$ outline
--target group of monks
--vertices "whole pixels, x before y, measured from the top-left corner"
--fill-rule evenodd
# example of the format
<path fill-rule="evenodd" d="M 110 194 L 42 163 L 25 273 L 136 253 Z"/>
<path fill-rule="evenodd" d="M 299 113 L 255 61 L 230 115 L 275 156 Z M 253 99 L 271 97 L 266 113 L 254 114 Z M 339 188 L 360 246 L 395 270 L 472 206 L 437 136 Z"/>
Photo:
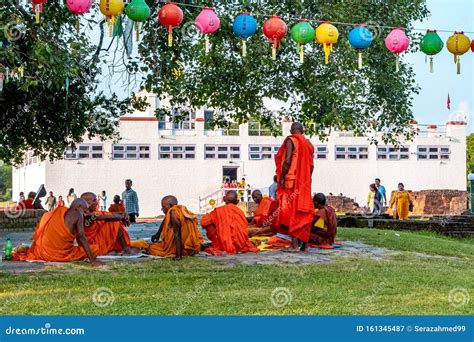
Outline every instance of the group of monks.
<path fill-rule="evenodd" d="M 205 243 L 198 226 L 198 217 L 178 202 L 175 196 L 165 196 L 160 203 L 165 217 L 156 233 L 149 242 L 143 240 L 131 241 L 126 229 L 129 224 L 127 215 L 123 213 L 114 213 L 97 211 L 97 196 L 90 192 L 84 193 L 68 207 L 58 207 L 53 211 L 44 214 L 36 228 L 30 249 L 25 247 L 14 250 L 14 259 L 19 260 L 69 261 L 88 260 L 94 265 L 102 265 L 96 257 L 110 254 L 131 255 L 143 252 L 156 256 L 171 257 L 178 260 L 185 256 L 192 256 L 204 251 L 215 255 L 234 254 L 241 252 L 258 252 L 259 250 L 250 239 L 253 236 L 265 236 L 276 235 L 291 241 L 285 251 L 290 252 L 304 251 L 309 244 L 328 246 L 334 244 L 337 228 L 335 210 L 327 205 L 324 194 L 317 194 L 312 198 L 311 179 L 314 166 L 313 161 L 314 147 L 304 136 L 303 126 L 299 123 L 294 123 L 291 128 L 291 135 L 287 137 L 275 158 L 278 184 L 276 200 L 263 196 L 259 189 L 252 192 L 252 198 L 258 206 L 250 223 L 238 205 L 238 195 L 236 191 L 228 191 L 224 198 L 225 205 L 216 208 L 211 212 L 202 216 L 200 224 L 206 233 L 209 243 Z"/>

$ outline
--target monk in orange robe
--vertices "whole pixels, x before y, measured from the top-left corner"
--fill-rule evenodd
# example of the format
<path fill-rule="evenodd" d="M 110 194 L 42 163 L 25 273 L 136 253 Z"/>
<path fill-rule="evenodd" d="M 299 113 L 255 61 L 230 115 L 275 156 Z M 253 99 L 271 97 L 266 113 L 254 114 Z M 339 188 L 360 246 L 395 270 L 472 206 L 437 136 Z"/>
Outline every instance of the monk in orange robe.
<path fill-rule="evenodd" d="M 334 209 L 326 204 L 326 196 L 321 193 L 317 193 L 313 198 L 315 209 L 313 224 L 311 229 L 309 243 L 312 244 L 329 248 L 334 244 L 337 232 L 337 217 Z M 303 250 L 308 246 L 304 243 Z"/>
<path fill-rule="evenodd" d="M 113 252 L 122 254 L 123 255 L 134 255 L 140 252 L 139 250 L 130 248 L 130 238 L 125 226 L 129 225 L 128 216 L 125 214 L 115 213 L 111 213 L 103 211 L 96 211 L 98 201 L 96 195 L 90 191 L 80 195 L 89 205 L 88 211 L 85 216 L 85 234 L 90 244 L 99 245 L 99 255 L 106 255 Z"/>
<path fill-rule="evenodd" d="M 235 254 L 239 252 L 258 252 L 258 250 L 248 238 L 248 222 L 242 210 L 237 206 L 238 202 L 238 196 L 236 191 L 232 190 L 227 192 L 224 198 L 225 205 L 214 209 L 211 213 L 204 215 L 201 220 L 201 225 L 206 231 L 207 237 L 211 242 L 211 246 L 204 251 L 216 255 L 222 255 L 224 251 L 229 254 Z"/>
<path fill-rule="evenodd" d="M 150 255 L 166 257 L 173 257 L 174 260 L 179 260 L 184 256 L 192 256 L 198 254 L 204 241 L 198 228 L 197 219 L 196 215 L 189 211 L 185 206 L 179 205 L 176 197 L 172 196 L 165 196 L 161 202 L 162 208 L 165 218 L 156 234 L 151 237 L 152 243 L 148 243 L 142 240 L 132 242 L 132 247 L 142 248 Z"/>
<path fill-rule="evenodd" d="M 299 252 L 299 240 L 305 242 L 309 241 L 311 225 L 313 220 L 314 208 L 311 196 L 312 175 L 314 167 L 314 148 L 310 141 L 304 137 L 304 129 L 301 123 L 296 122 L 291 125 L 291 134 L 284 142 L 275 158 L 277 178 L 278 178 L 277 199 L 279 203 L 279 214 L 277 220 L 279 233 L 292 236 L 292 245 L 285 251 L 292 252 Z"/>
<path fill-rule="evenodd" d="M 249 237 L 256 236 L 267 236 L 272 235 L 275 231 L 273 223 L 277 215 L 275 213 L 278 208 L 278 202 L 268 197 L 263 197 L 260 190 L 256 190 L 252 192 L 252 197 L 254 201 L 258 206 L 254 212 L 254 216 L 249 226 Z"/>
<path fill-rule="evenodd" d="M 31 210 L 35 209 L 34 203 L 34 198 L 36 197 L 36 193 L 34 192 L 29 192 L 28 195 L 27 199 L 23 200 L 19 202 L 16 208 L 16 210 L 23 210 L 28 209 L 26 210 Z"/>
<path fill-rule="evenodd" d="M 125 208 L 123 204 L 122 205 L 120 197 L 119 195 L 115 195 L 113 199 L 114 204 L 111 204 L 108 210 L 109 212 L 114 213 L 125 213 Z"/>
<path fill-rule="evenodd" d="M 82 199 L 76 199 L 71 204 L 70 208 L 62 207 L 58 207 L 54 211 L 45 213 L 42 217 L 36 228 L 33 238 L 33 243 L 27 252 L 25 260 L 39 260 L 59 262 L 65 262 L 83 260 L 88 259 L 91 264 L 95 266 L 103 265 L 95 259 L 98 254 L 98 246 L 89 244 L 84 231 L 84 215 L 88 209 L 88 205 L 86 201 Z M 77 239 L 78 247 L 73 243 Z"/>

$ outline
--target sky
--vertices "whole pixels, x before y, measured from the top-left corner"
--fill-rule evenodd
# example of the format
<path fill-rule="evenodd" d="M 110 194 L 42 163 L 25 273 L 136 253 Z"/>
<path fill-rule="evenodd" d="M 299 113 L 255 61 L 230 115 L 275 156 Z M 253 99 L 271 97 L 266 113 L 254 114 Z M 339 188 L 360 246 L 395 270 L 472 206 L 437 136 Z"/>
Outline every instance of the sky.
<path fill-rule="evenodd" d="M 413 106 L 413 112 L 416 120 L 421 124 L 445 124 L 449 118 L 456 117 L 459 111 L 468 117 L 469 131 L 474 132 L 473 112 L 474 98 L 474 54 L 470 51 L 461 57 L 461 74 L 457 76 L 453 56 L 446 48 L 434 58 L 434 73 L 429 73 L 429 64 L 425 64 L 425 55 L 420 52 L 405 56 L 405 61 L 413 64 L 417 83 L 421 87 L 420 94 L 415 96 Z M 414 28 L 474 32 L 474 0 L 428 0 L 427 5 L 431 13 L 430 17 L 421 22 L 415 22 Z M 444 42 L 453 33 L 437 32 Z M 451 100 L 451 112 L 447 108 L 447 100 L 449 92 Z M 474 33 L 466 34 L 470 39 L 474 39 Z"/>
<path fill-rule="evenodd" d="M 419 94 L 414 94 L 413 113 L 416 120 L 421 124 L 432 124 L 443 125 L 448 121 L 454 121 L 459 117 L 468 117 L 469 131 L 474 133 L 474 54 L 470 51 L 461 57 L 461 65 L 462 71 L 461 75 L 456 75 L 456 66 L 453 60 L 453 55 L 444 47 L 442 52 L 434 57 L 434 73 L 429 73 L 429 64 L 425 63 L 425 55 L 420 52 L 403 55 L 404 61 L 413 64 L 416 75 L 416 81 L 421 89 Z M 454 31 L 474 32 L 474 0 L 427 0 L 427 5 L 431 15 L 423 21 L 414 23 L 414 27 L 418 29 L 429 29 L 446 30 L 450 32 L 438 32 L 444 43 Z M 134 89 L 117 89 L 115 86 L 113 90 L 124 96 Z M 271 103 L 267 102 L 270 109 L 279 109 L 284 103 Z M 451 110 L 447 110 L 447 100 L 449 92 L 451 100 Z M 466 33 L 470 38 L 474 40 L 474 33 Z M 106 88 L 115 82 L 103 82 L 108 84 Z M 95 29 L 92 34 L 98 34 Z"/>

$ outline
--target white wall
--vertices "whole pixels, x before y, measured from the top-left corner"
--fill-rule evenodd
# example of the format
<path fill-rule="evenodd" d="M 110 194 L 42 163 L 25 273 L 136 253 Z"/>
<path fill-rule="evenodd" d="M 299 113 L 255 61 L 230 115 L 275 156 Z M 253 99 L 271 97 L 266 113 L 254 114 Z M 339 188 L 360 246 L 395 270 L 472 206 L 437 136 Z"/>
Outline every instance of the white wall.
<path fill-rule="evenodd" d="M 194 211 L 198 210 L 198 197 L 205 196 L 219 189 L 222 179 L 222 166 L 239 167 L 238 178 L 246 176 L 247 182 L 257 189 L 267 187 L 272 183 L 275 167 L 273 160 L 249 160 L 248 145 L 253 144 L 281 145 L 284 137 L 247 136 L 247 124 L 240 127 L 240 136 L 204 136 L 204 122 L 197 122 L 195 131 L 169 136 L 162 136 L 158 129 L 158 122 L 149 117 L 147 121 L 121 121 L 121 143 L 145 143 L 151 146 L 151 160 L 111 160 L 112 142 L 104 142 L 105 157 L 101 160 L 65 160 L 44 163 L 40 166 L 29 166 L 14 172 L 13 179 L 15 196 L 20 191 L 36 190 L 43 181 L 48 190 L 65 197 L 69 188 L 74 186 L 77 194 L 87 191 L 98 192 L 105 189 L 109 196 L 109 203 L 115 193 L 120 195 L 124 189 L 124 179 L 131 178 L 139 197 L 142 217 L 151 217 L 160 214 L 161 207 L 160 200 L 163 196 L 171 194 L 177 196 L 180 202 L 188 206 Z M 328 160 L 316 160 L 312 191 L 337 194 L 342 193 L 359 201 L 361 205 L 365 204 L 369 184 L 377 177 L 381 178 L 388 191 L 394 190 L 401 180 L 409 190 L 440 189 L 466 190 L 465 125 L 448 125 L 446 134 L 425 136 L 419 136 L 410 144 L 410 160 L 392 161 L 377 161 L 376 156 L 376 146 L 369 146 L 369 160 L 335 160 L 335 145 L 370 145 L 366 137 L 342 137 L 336 132 L 332 133 L 327 142 L 320 142 L 316 139 L 311 140 L 316 145 L 328 145 Z M 196 160 L 158 160 L 158 144 L 196 144 Z M 241 160 L 204 160 L 204 144 L 236 144 L 241 146 Z M 417 160 L 417 145 L 428 145 L 451 146 L 451 157 L 449 161 L 425 161 Z M 290 123 L 283 123 L 284 132 L 288 131 Z M 203 115 L 202 111 L 197 115 L 198 119 Z"/>

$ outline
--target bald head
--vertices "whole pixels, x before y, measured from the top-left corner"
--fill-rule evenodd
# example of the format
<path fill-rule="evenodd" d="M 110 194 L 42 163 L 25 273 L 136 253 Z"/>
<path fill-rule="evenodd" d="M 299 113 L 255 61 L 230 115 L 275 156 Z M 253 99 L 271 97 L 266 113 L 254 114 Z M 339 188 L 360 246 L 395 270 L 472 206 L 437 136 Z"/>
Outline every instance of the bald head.
<path fill-rule="evenodd" d="M 290 132 L 292 133 L 290 134 L 304 134 L 304 128 L 302 124 L 298 122 L 294 122 L 291 126 Z"/>
<path fill-rule="evenodd" d="M 173 206 L 178 205 L 178 201 L 176 197 L 171 195 L 167 195 L 169 196 L 165 196 L 161 201 L 162 210 L 164 214 L 167 214 L 168 212 Z"/>
<path fill-rule="evenodd" d="M 236 191 L 232 190 L 227 192 L 224 198 L 224 202 L 227 204 L 233 204 L 237 205 L 238 203 L 238 196 Z"/>
<path fill-rule="evenodd" d="M 89 211 L 94 212 L 96 211 L 97 207 L 97 197 L 94 193 L 90 192 L 85 192 L 79 197 L 82 199 L 86 201 L 88 205 L 89 209 Z"/>
<path fill-rule="evenodd" d="M 83 211 L 87 210 L 89 206 L 86 200 L 85 200 L 81 198 L 77 198 L 79 199 L 75 199 L 71 204 L 69 208 L 69 210 L 76 210 Z"/>
<path fill-rule="evenodd" d="M 261 191 L 259 190 L 254 190 L 252 193 L 252 199 L 253 199 L 255 203 L 260 204 L 260 201 L 261 203 L 263 197 Z"/>

